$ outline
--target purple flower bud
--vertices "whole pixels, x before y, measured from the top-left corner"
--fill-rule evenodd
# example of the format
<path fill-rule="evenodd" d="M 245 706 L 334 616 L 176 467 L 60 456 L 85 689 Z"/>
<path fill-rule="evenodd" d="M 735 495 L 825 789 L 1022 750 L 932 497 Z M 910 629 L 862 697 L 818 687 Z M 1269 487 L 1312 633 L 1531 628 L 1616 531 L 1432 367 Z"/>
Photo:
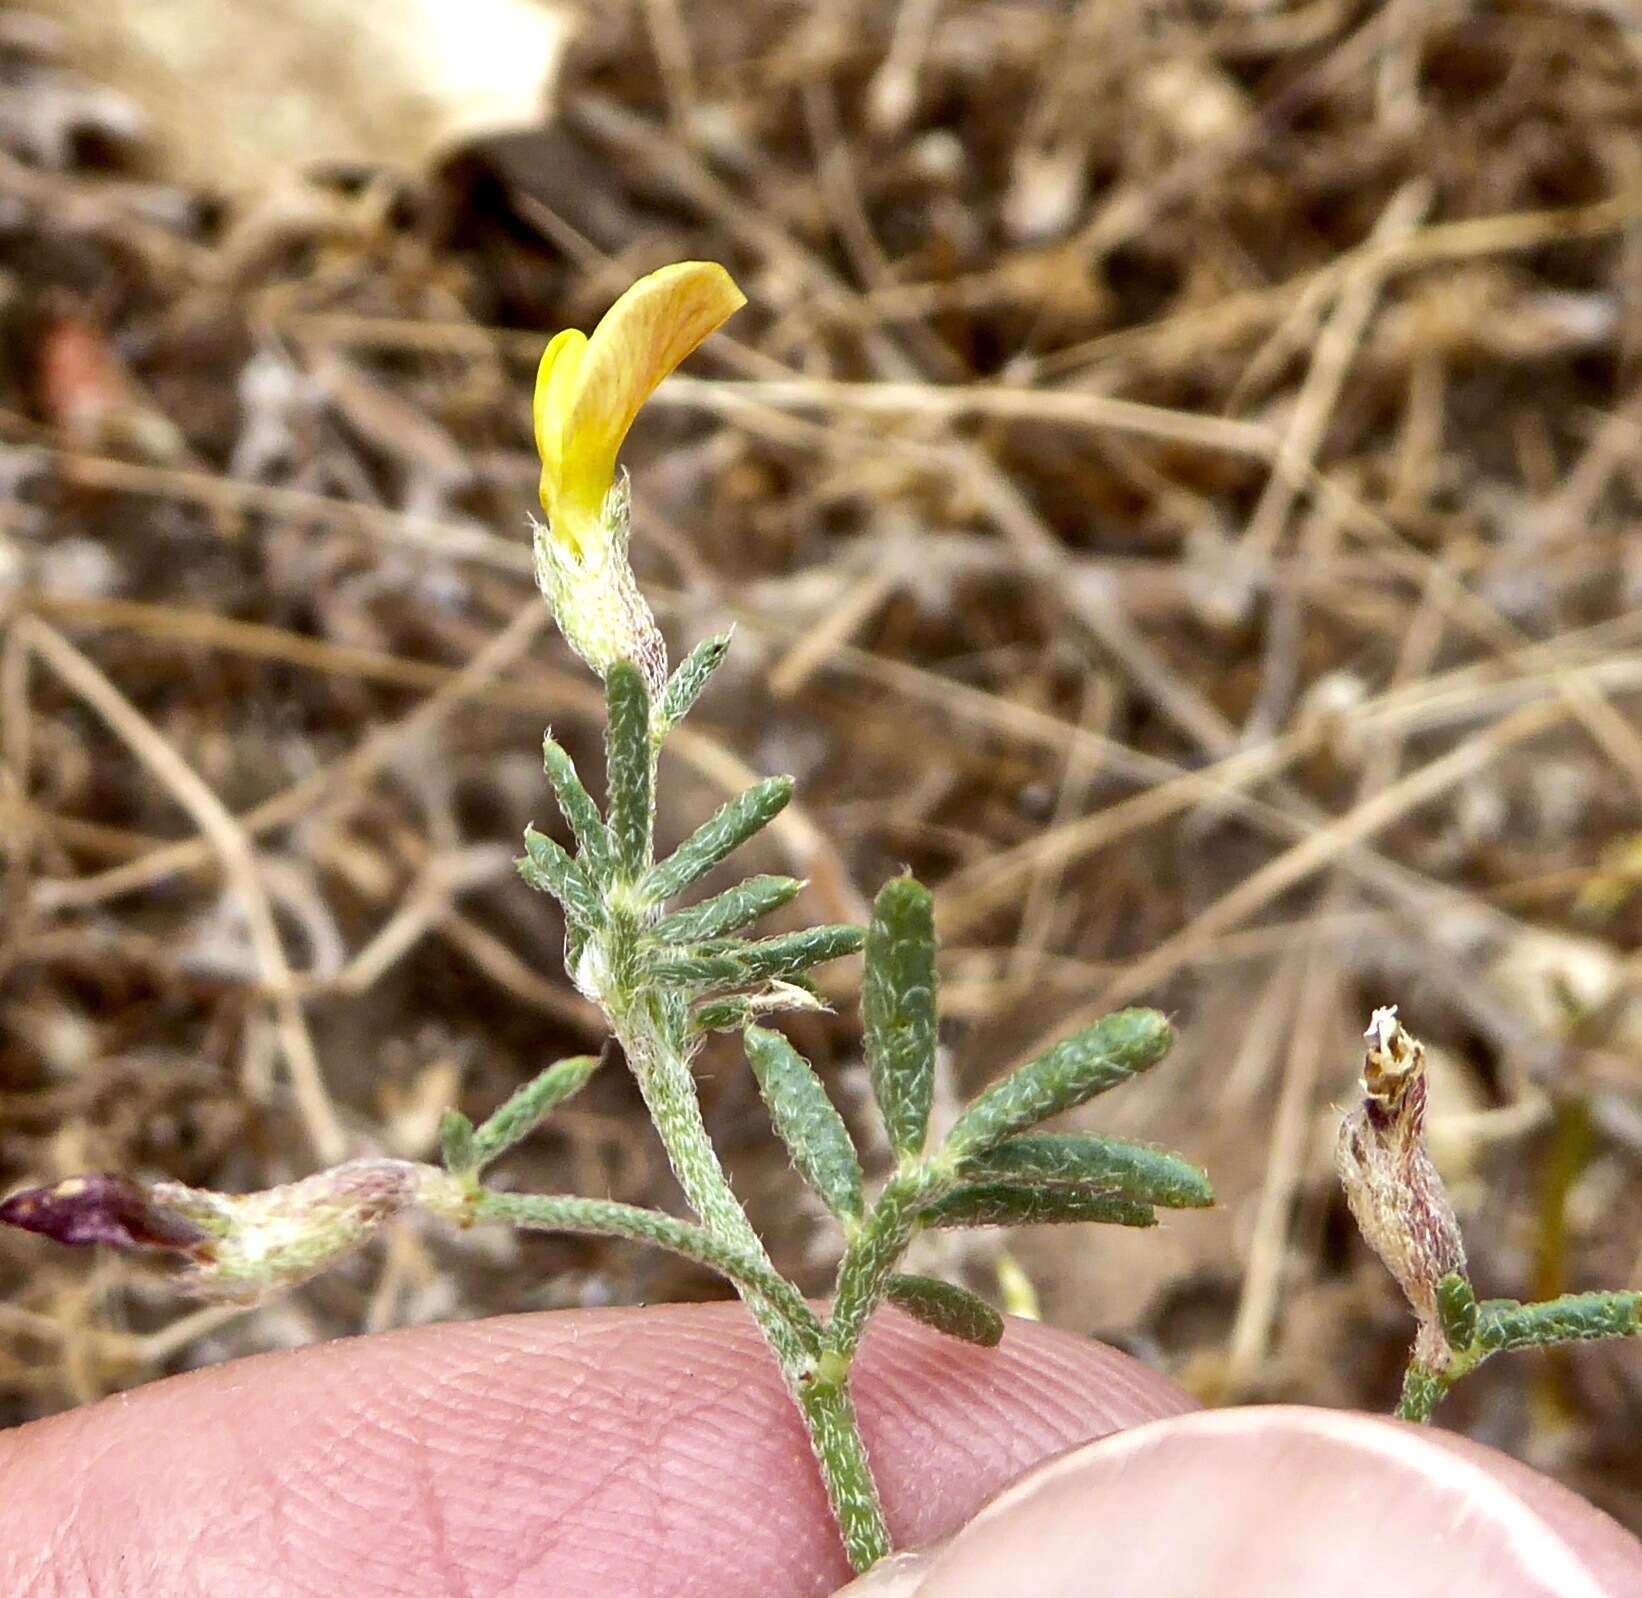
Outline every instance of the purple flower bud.
<path fill-rule="evenodd" d="M 69 1245 L 104 1245 L 127 1250 L 153 1250 L 195 1254 L 209 1241 L 208 1234 L 176 1210 L 157 1203 L 150 1192 L 138 1184 L 114 1174 L 91 1174 L 71 1177 L 52 1186 L 22 1190 L 0 1205 L 0 1221 Z"/>
<path fill-rule="evenodd" d="M 225 1194 L 165 1182 L 145 1186 L 115 1175 L 88 1175 L 16 1194 L 0 1206 L 0 1220 L 68 1244 L 103 1244 L 127 1250 L 168 1251 L 187 1259 L 184 1285 L 203 1296 L 251 1301 L 311 1277 L 359 1244 L 392 1216 L 420 1200 L 427 1179 L 439 1175 L 427 1167 L 393 1159 L 359 1159 L 280 1187 L 246 1194 Z"/>
<path fill-rule="evenodd" d="M 1425 1047 L 1401 1026 L 1395 1007 L 1376 1009 L 1365 1035 L 1369 1043 L 1362 1080 L 1363 1101 L 1343 1120 L 1336 1150 L 1336 1163 L 1347 1201 L 1362 1233 L 1402 1288 L 1419 1321 L 1415 1359 L 1429 1370 L 1443 1370 L 1450 1353 L 1438 1312 L 1437 1289 L 1444 1276 L 1465 1273 L 1465 1255 L 1457 1218 L 1426 1147 L 1424 1123 L 1427 1095 Z"/>

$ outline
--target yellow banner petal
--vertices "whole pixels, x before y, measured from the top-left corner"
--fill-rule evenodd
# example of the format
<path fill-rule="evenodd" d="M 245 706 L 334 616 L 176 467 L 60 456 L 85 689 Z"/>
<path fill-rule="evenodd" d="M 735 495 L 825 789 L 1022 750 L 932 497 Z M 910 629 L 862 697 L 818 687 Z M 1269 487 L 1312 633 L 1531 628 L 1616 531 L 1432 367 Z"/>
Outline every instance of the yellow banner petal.
<path fill-rule="evenodd" d="M 579 364 L 579 383 L 564 430 L 560 470 L 560 492 L 572 514 L 597 515 L 613 482 L 619 450 L 640 408 L 664 379 L 747 300 L 721 265 L 708 262 L 684 262 L 665 267 L 639 280 L 618 299 L 598 325 Z"/>

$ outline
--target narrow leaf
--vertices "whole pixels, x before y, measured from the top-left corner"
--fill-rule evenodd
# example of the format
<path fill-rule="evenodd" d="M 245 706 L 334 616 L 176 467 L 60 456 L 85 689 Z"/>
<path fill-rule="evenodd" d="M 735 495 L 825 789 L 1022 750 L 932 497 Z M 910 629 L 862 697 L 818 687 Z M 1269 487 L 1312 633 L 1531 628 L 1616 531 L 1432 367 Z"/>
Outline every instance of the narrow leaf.
<path fill-rule="evenodd" d="M 765 826 L 787 805 L 793 792 L 792 778 L 781 776 L 766 779 L 732 799 L 685 841 L 669 858 L 652 868 L 641 887 L 642 896 L 652 904 L 662 903 L 685 890 Z"/>
<path fill-rule="evenodd" d="M 1442 1332 L 1451 1348 L 1462 1351 L 1470 1348 L 1476 1337 L 1478 1321 L 1478 1305 L 1470 1282 L 1462 1275 L 1451 1273 L 1438 1282 L 1437 1309 Z"/>
<path fill-rule="evenodd" d="M 663 950 L 648 961 L 645 968 L 652 982 L 663 988 L 730 988 L 747 986 L 751 980 L 737 955 L 719 950 L 716 946 L 699 947 L 677 950 Z"/>
<path fill-rule="evenodd" d="M 607 680 L 607 718 L 606 739 L 609 829 L 617 870 L 626 880 L 636 881 L 649 866 L 653 831 L 653 766 L 648 691 L 639 669 L 628 662 L 619 662 L 610 668 Z"/>
<path fill-rule="evenodd" d="M 583 1088 L 598 1066 L 600 1058 L 591 1055 L 574 1057 L 558 1062 L 515 1091 L 496 1111 L 473 1132 L 473 1169 L 482 1167 L 528 1136 L 551 1111 Z"/>
<path fill-rule="evenodd" d="M 805 884 L 800 880 L 780 876 L 760 875 L 752 877 L 714 897 L 669 916 L 655 927 L 653 935 L 659 943 L 678 944 L 714 939 L 738 931 L 767 914 L 787 904 L 801 892 Z"/>
<path fill-rule="evenodd" d="M 932 1328 L 955 1338 L 985 1347 L 996 1347 L 1003 1337 L 1004 1323 L 999 1313 L 983 1300 L 964 1289 L 933 1278 L 904 1274 L 890 1276 L 885 1295 L 905 1312 Z"/>
<path fill-rule="evenodd" d="M 1082 1222 L 1100 1222 L 1139 1227 L 1153 1226 L 1157 1220 L 1150 1206 L 1103 1192 L 1068 1186 L 1035 1186 L 998 1182 L 958 1188 L 922 1211 L 923 1223 L 935 1227 L 1008 1226 Z"/>
<path fill-rule="evenodd" d="M 963 1164 L 962 1173 L 967 1180 L 1000 1180 L 1030 1183 L 1071 1184 L 1107 1191 L 1110 1195 L 1170 1208 L 1205 1207 L 1215 1202 L 1212 1188 L 1205 1173 L 1176 1154 L 1143 1144 L 1103 1136 L 1042 1134 L 1009 1139 Z"/>
<path fill-rule="evenodd" d="M 949 1154 L 960 1161 L 972 1158 L 1008 1138 L 1123 1082 L 1159 1061 L 1172 1045 L 1173 1033 L 1166 1019 L 1154 1009 L 1132 1009 L 1116 1013 L 1059 1044 L 980 1096 L 956 1122 L 946 1146 Z"/>
<path fill-rule="evenodd" d="M 465 1176 L 478 1168 L 478 1160 L 474 1150 L 475 1129 L 470 1119 L 458 1110 L 451 1108 L 445 1111 L 440 1124 L 441 1157 L 444 1168 L 453 1175 Z"/>
<path fill-rule="evenodd" d="M 782 980 L 798 983 L 811 967 L 858 952 L 864 939 L 861 929 L 845 925 L 826 925 L 746 943 L 737 955 L 752 981 Z"/>
<path fill-rule="evenodd" d="M 848 1130 L 810 1063 L 780 1033 L 750 1025 L 745 1032 L 746 1053 L 777 1133 L 787 1147 L 800 1174 L 840 1219 L 859 1220 L 863 1210 L 863 1176 Z"/>
<path fill-rule="evenodd" d="M 1576 1293 L 1540 1303 L 1520 1304 L 1507 1300 L 1488 1300 L 1478 1306 L 1477 1344 L 1491 1351 L 1629 1336 L 1642 1332 L 1642 1291 Z"/>
<path fill-rule="evenodd" d="M 556 842 L 530 827 L 525 834 L 526 855 L 515 862 L 521 876 L 533 887 L 549 893 L 557 899 L 572 922 L 583 929 L 600 927 L 604 921 L 603 899 L 591 880 L 576 861 Z"/>
<path fill-rule="evenodd" d="M 731 635 L 726 633 L 700 641 L 680 664 L 666 684 L 662 694 L 659 709 L 661 723 L 669 728 L 678 723 L 693 707 L 711 677 L 723 660 L 731 642 Z"/>
<path fill-rule="evenodd" d="M 862 1003 L 866 1054 L 873 1090 L 896 1154 L 904 1156 L 921 1154 L 926 1137 L 933 1093 L 936 1050 L 936 948 L 931 895 L 909 875 L 887 882 L 878 895 L 866 939 L 866 961 Z"/>
<path fill-rule="evenodd" d="M 610 836 L 596 804 L 581 781 L 569 754 L 550 736 L 545 736 L 543 745 L 544 768 L 552 784 L 559 807 L 577 843 L 581 863 L 596 883 L 608 883 L 614 874 L 614 851 Z"/>
<path fill-rule="evenodd" d="M 482 1188 L 472 1199 L 467 1212 L 470 1219 L 503 1221 L 520 1228 L 617 1236 L 654 1244 L 721 1272 L 750 1295 L 766 1298 L 775 1306 L 806 1353 L 820 1354 L 822 1345 L 821 1325 L 795 1287 L 773 1270 L 761 1250 L 750 1250 L 701 1226 L 682 1221 L 663 1212 L 600 1199 L 569 1196 L 508 1193 Z"/>
<path fill-rule="evenodd" d="M 798 983 L 809 967 L 856 952 L 861 946 L 861 930 L 846 926 L 822 926 L 758 941 L 722 940 L 674 949 L 664 947 L 649 960 L 647 968 L 654 980 L 665 985 L 736 987 L 750 987 L 774 980 Z"/>

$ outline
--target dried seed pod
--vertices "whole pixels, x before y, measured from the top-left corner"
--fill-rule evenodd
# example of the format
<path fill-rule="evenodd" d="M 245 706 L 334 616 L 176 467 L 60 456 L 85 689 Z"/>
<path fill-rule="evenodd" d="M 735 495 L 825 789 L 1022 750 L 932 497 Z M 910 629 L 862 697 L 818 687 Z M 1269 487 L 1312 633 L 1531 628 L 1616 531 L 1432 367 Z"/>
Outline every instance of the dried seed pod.
<path fill-rule="evenodd" d="M 1465 1275 L 1465 1255 L 1457 1219 L 1426 1146 L 1424 1130 L 1427 1090 L 1425 1047 L 1402 1027 L 1394 1006 L 1375 1010 L 1365 1035 L 1369 1043 L 1361 1082 L 1363 1099 L 1343 1121 L 1336 1149 L 1336 1164 L 1351 1212 L 1364 1236 L 1402 1288 L 1420 1322 L 1414 1359 L 1431 1370 L 1442 1370 L 1452 1352 L 1443 1331 L 1438 1302 L 1439 1286 L 1447 1275 Z"/>

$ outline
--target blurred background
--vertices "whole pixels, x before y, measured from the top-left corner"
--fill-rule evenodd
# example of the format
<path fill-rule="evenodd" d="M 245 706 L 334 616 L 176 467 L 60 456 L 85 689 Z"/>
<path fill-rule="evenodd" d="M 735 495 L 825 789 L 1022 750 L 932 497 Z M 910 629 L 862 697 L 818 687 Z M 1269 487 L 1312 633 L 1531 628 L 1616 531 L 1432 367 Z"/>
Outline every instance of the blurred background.
<path fill-rule="evenodd" d="M 1642 1282 L 1642 32 L 1625 0 L 755 0 L 384 0 L 351 9 L 319 0 L 44 0 L 0 20 L 0 1187 L 101 1168 L 239 1190 L 297 1177 L 351 1149 L 427 1158 L 446 1103 L 480 1115 L 544 1063 L 602 1039 L 561 970 L 562 927 L 510 866 L 526 821 L 554 822 L 537 750 L 546 723 L 587 763 L 599 749 L 600 695 L 554 634 L 529 578 L 530 379 L 547 334 L 593 321 L 636 275 L 685 256 L 724 261 L 752 302 L 650 406 L 631 439 L 638 568 L 676 649 L 735 622 L 737 646 L 665 769 L 663 832 L 675 841 L 750 773 L 794 772 L 801 796 L 753 863 L 811 879 L 794 919 L 854 919 L 883 877 L 908 864 L 935 888 L 944 943 L 944 1112 L 1046 1039 L 1129 1000 L 1166 1006 L 1183 1043 L 1151 1077 L 1091 1107 L 1082 1123 L 1178 1147 L 1211 1171 L 1222 1203 L 1140 1235 L 1090 1227 L 940 1239 L 918 1263 L 1125 1347 L 1215 1403 L 1277 1399 L 1389 1409 L 1413 1323 L 1345 1216 L 1329 1155 L 1371 1007 L 1392 1002 L 1433 1051 L 1433 1143 L 1463 1216 L 1479 1291 L 1520 1297 Z M 406 1230 L 316 1283 L 253 1311 L 182 1304 L 152 1270 L 0 1237 L 0 1421 L 11 1424 L 197 1364 L 369 1329 L 510 1310 L 720 1296 L 722 1284 L 671 1258 L 601 1241 Z M 1497 1360 L 1451 1398 L 1440 1419 L 1558 1474 L 1642 1532 L 1642 1347 Z M 784 1161 L 737 1050 L 718 1040 L 700 1060 L 708 1121 L 779 1264 L 821 1290 L 837 1243 Z M 679 1204 L 630 1082 L 607 1071 L 504 1168 L 517 1185 Z M 852 961 L 831 975 L 836 1012 L 791 1024 L 865 1138 Z"/>

